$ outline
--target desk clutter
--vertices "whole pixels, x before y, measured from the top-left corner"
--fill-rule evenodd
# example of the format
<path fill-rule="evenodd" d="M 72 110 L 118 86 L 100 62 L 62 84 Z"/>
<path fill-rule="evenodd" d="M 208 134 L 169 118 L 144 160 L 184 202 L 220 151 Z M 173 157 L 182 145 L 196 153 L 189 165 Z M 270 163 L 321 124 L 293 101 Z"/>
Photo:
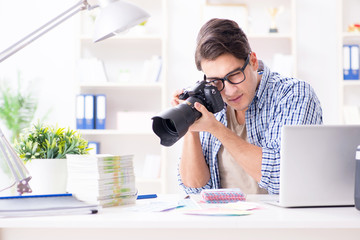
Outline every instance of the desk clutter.
<path fill-rule="evenodd" d="M 258 210 L 262 208 L 257 203 L 246 201 L 246 196 L 238 189 L 208 189 L 203 191 L 199 194 L 193 195 L 188 195 L 183 198 L 167 199 L 161 196 L 157 199 L 147 201 L 146 203 L 140 202 L 133 206 L 126 207 L 126 211 L 147 212 L 175 212 L 187 215 L 208 216 L 246 216 L 252 214 L 254 210 Z"/>
<path fill-rule="evenodd" d="M 133 164 L 133 155 L 115 156 L 100 154 L 98 155 L 67 155 L 68 174 L 67 191 L 75 195 L 78 199 L 86 202 L 99 204 L 103 207 L 117 206 L 135 203 L 137 191 L 135 185 L 135 178 Z"/>

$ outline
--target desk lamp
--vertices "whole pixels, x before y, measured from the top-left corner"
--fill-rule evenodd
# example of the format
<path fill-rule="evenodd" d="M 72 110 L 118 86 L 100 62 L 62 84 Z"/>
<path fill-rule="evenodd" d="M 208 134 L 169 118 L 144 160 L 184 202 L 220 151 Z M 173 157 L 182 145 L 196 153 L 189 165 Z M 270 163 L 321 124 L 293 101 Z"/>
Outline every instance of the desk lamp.
<path fill-rule="evenodd" d="M 0 53 L 0 63 L 20 50 L 46 33 L 77 13 L 83 10 L 91 10 L 100 6 L 100 12 L 95 21 L 95 27 L 93 39 L 94 42 L 98 42 L 104 40 L 141 23 L 148 19 L 151 16 L 146 12 L 133 4 L 120 0 L 100 0 L 98 5 L 90 5 L 87 0 L 81 0 L 73 6 L 37 29 L 24 37 Z M 1 161 L 0 167 L 9 178 L 10 176 L 10 186 L 4 189 L 0 189 L 0 192 L 17 184 L 17 191 L 20 195 L 26 192 L 32 192 L 28 182 L 30 181 L 31 177 L 28 171 L 21 160 L 5 137 L 0 128 L 0 160 Z"/>

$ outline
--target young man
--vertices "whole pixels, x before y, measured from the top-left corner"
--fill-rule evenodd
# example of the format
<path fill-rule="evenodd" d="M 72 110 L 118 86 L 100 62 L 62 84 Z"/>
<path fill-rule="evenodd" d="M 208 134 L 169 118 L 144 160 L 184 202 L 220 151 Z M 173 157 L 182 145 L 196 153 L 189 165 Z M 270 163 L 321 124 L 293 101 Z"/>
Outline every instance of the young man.
<path fill-rule="evenodd" d="M 190 128 L 184 137 L 184 141 L 181 160 L 179 166 L 179 178 L 180 184 L 187 193 L 200 193 L 202 189 L 215 188 L 239 188 L 246 194 L 262 193 L 279 194 L 279 171 L 281 126 L 286 125 L 315 124 L 322 124 L 322 112 L 319 100 L 309 84 L 298 79 L 284 77 L 272 71 L 257 58 L 256 54 L 251 49 L 245 34 L 234 21 L 223 19 L 212 19 L 201 28 L 197 40 L 195 59 L 198 70 L 203 71 L 205 80 L 218 88 L 225 103 L 224 109 L 218 113 L 212 115 L 202 104 L 196 103 L 195 108 L 203 115 Z M 174 95 L 171 105 L 176 106 L 180 102 L 178 97 L 182 90 L 178 90 Z"/>

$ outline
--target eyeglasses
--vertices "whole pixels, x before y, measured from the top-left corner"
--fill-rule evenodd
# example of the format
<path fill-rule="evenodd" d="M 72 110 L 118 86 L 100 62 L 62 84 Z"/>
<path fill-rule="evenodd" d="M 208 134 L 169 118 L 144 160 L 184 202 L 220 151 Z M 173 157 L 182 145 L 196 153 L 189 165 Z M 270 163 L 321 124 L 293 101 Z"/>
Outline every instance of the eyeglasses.
<path fill-rule="evenodd" d="M 227 74 L 226 74 L 224 78 L 217 78 L 215 77 L 207 78 L 205 74 L 204 76 L 204 80 L 208 83 L 216 87 L 217 87 L 218 90 L 221 91 L 224 89 L 225 85 L 225 81 L 227 81 L 232 84 L 239 84 L 245 81 L 246 77 L 244 71 L 248 64 L 249 63 L 250 55 L 248 55 L 248 56 L 243 67 L 235 69 Z"/>

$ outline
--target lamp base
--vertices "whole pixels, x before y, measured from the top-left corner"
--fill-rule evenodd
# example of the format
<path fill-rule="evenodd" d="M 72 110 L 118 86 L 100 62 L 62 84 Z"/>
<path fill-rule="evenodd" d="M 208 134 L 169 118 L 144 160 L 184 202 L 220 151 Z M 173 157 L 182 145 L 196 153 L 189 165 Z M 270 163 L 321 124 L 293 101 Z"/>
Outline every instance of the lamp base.
<path fill-rule="evenodd" d="M 18 191 L 19 195 L 22 195 L 24 193 L 31 193 L 32 191 L 32 189 L 31 189 L 29 184 L 27 183 L 31 180 L 31 176 L 28 177 L 20 181 L 17 186 L 17 193 Z"/>

